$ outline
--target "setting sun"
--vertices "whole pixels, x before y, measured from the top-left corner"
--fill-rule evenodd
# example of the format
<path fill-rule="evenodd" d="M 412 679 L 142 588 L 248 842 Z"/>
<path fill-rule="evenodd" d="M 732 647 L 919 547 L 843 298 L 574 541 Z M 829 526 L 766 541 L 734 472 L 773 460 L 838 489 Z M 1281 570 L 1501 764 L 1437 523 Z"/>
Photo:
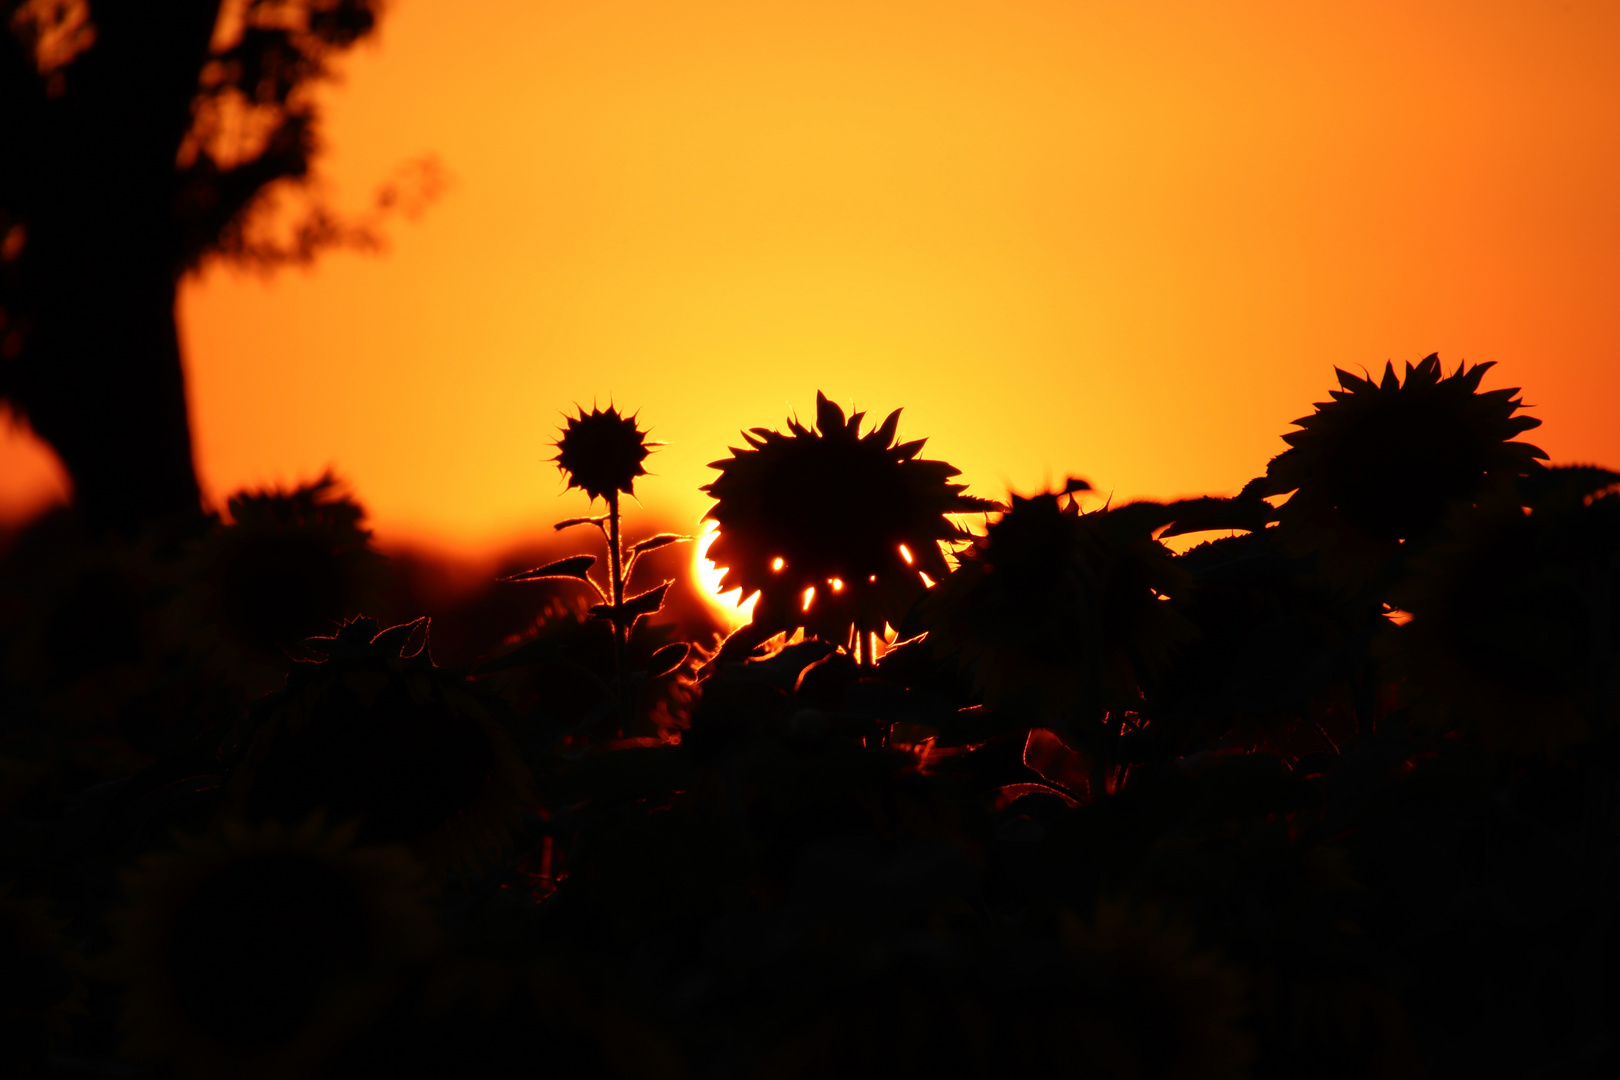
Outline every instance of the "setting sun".
<path fill-rule="evenodd" d="M 715 522 L 706 520 L 694 549 L 691 571 L 699 593 L 712 610 L 732 628 L 749 623 L 758 600 L 757 593 L 740 606 L 741 589 L 737 588 L 721 593 L 719 589 L 723 571 L 707 558 L 707 552 L 718 534 Z"/>

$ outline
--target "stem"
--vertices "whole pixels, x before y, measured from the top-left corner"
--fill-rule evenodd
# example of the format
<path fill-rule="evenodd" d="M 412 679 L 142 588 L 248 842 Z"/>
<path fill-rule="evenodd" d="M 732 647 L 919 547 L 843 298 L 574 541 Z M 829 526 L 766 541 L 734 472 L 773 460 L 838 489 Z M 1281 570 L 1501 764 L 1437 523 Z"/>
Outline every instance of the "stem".
<path fill-rule="evenodd" d="M 628 690 L 628 628 L 622 620 L 622 609 L 626 582 L 623 575 L 620 530 L 620 513 L 619 492 L 611 491 L 607 498 L 609 509 L 609 540 L 612 594 L 615 667 L 621 711 L 622 737 L 630 737 L 633 724 L 633 705 Z"/>

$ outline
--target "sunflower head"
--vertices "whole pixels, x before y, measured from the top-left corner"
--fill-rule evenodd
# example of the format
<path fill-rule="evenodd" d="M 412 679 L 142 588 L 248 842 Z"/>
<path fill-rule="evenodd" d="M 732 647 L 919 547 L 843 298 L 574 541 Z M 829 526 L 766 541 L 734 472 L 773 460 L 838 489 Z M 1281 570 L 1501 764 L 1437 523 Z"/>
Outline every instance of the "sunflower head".
<path fill-rule="evenodd" d="M 862 435 L 863 412 L 846 418 L 841 408 L 819 393 L 814 429 L 790 419 L 786 433 L 758 427 L 743 434 L 748 445 L 709 465 L 721 474 L 703 490 L 716 500 L 707 516 L 718 524 L 718 534 L 706 554 L 723 572 L 720 590 L 742 589 L 743 597 L 761 594 L 754 618 L 757 627 L 772 632 L 802 628 L 840 644 L 854 630 L 880 631 L 886 622 L 897 627 L 928 583 L 949 573 L 940 543 L 967 538 L 949 515 L 986 511 L 995 504 L 964 495 L 965 485 L 948 482 L 960 472 L 945 462 L 918 458 L 924 439 L 896 444 L 899 410 Z"/>
<path fill-rule="evenodd" d="M 292 830 L 273 822 L 255 830 L 227 821 L 209 837 L 177 837 L 178 851 L 147 856 L 124 878 L 129 904 L 110 918 L 117 945 L 105 964 L 107 974 L 128 984 L 124 1020 L 131 1054 L 142 1059 L 171 1062 L 180 1077 L 313 1075 L 343 1037 L 384 1010 L 404 973 L 433 949 L 435 934 L 416 866 L 400 848 L 354 848 L 351 830 L 328 831 L 313 817 Z"/>
<path fill-rule="evenodd" d="M 1169 519 L 1160 504 L 1138 503 L 1083 514 L 1072 494 L 1085 483 L 1071 480 L 1068 491 L 1012 498 L 1011 508 L 963 553 L 958 567 L 927 596 L 917 612 L 937 656 L 955 658 L 990 704 L 1026 708 L 1041 721 L 1064 726 L 1107 710 L 1134 707 L 1145 683 L 1166 669 L 1172 650 L 1196 633 L 1179 608 L 1190 579 L 1151 534 Z"/>
<path fill-rule="evenodd" d="M 286 686 L 257 705 L 258 724 L 226 789 L 232 808 L 251 821 L 298 821 L 319 810 L 335 822 L 358 820 L 362 843 L 403 843 L 434 870 L 473 870 L 504 848 L 523 810 L 533 804 L 531 775 L 503 724 L 503 703 L 459 673 L 432 665 L 425 648 L 406 656 L 403 649 L 420 622 L 380 631 L 374 620 L 356 618 L 330 638 L 312 639 L 304 644 L 329 656 L 324 662 L 295 664 Z"/>
<path fill-rule="evenodd" d="M 231 523 L 217 526 L 198 542 L 179 569 L 180 592 L 168 616 L 169 633 L 222 674 L 244 684 L 251 693 L 275 687 L 287 673 L 287 651 L 303 638 L 325 631 L 369 604 L 381 579 L 382 558 L 370 545 L 370 534 L 363 526 L 364 510 L 340 490 L 334 477 L 330 475 L 290 491 L 241 491 L 228 500 Z"/>
<path fill-rule="evenodd" d="M 640 429 L 635 415 L 622 415 L 611 405 L 605 410 L 580 408 L 577 416 L 565 416 L 566 424 L 556 444 L 558 455 L 553 459 L 566 478 L 568 487 L 581 489 L 592 499 L 612 500 L 618 493 L 633 494 L 634 479 L 645 474 L 643 463 L 657 443 L 647 443 L 645 432 Z"/>
<path fill-rule="evenodd" d="M 1620 494 L 1608 494 L 1595 499 L 1545 500 L 1527 515 L 1515 499 L 1497 498 L 1454 512 L 1448 525 L 1451 538 L 1423 552 L 1411 562 L 1409 575 L 1392 592 L 1394 602 L 1413 617 L 1380 642 L 1394 673 L 1402 679 L 1418 720 L 1440 729 L 1460 728 L 1475 733 L 1487 750 L 1550 756 L 1588 737 L 1611 731 L 1618 720 L 1615 686 L 1620 683 L 1620 652 L 1609 629 L 1620 616 L 1620 593 L 1612 569 L 1620 558 Z"/>
<path fill-rule="evenodd" d="M 1278 510 L 1282 541 L 1291 554 L 1316 554 L 1323 575 L 1339 584 L 1354 588 L 1378 577 L 1396 558 L 1403 542 L 1432 536 L 1454 502 L 1472 502 L 1483 493 L 1529 471 L 1546 454 L 1531 444 L 1515 441 L 1515 436 L 1540 425 L 1540 420 L 1516 414 L 1522 404 L 1516 388 L 1480 392 L 1480 381 L 1492 363 L 1463 366 L 1445 376 L 1437 355 L 1432 354 L 1416 365 L 1406 364 L 1404 381 L 1388 363 L 1380 381 L 1336 370 L 1341 387 L 1311 415 L 1295 421 L 1300 429 L 1283 436 L 1290 448 L 1268 463 L 1266 494 L 1291 496 Z"/>

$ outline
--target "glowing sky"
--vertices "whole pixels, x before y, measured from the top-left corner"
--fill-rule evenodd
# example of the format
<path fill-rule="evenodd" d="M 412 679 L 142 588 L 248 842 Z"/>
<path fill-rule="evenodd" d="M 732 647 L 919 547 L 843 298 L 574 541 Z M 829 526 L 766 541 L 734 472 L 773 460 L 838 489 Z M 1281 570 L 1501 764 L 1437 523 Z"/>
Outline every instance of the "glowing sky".
<path fill-rule="evenodd" d="M 343 61 L 344 83 L 326 93 L 326 184 L 338 204 L 358 208 L 401 161 L 436 153 L 454 184 L 420 221 L 392 223 L 387 255 L 337 254 L 269 280 L 218 268 L 185 288 L 182 310 L 201 475 L 216 498 L 243 484 L 308 477 L 330 464 L 351 481 L 381 533 L 476 553 L 584 510 L 544 462 L 561 408 L 595 399 L 639 410 L 664 447 L 641 488 L 647 510 L 693 520 L 708 505 L 697 489 L 740 428 L 812 415 L 816 389 L 879 415 L 903 405 L 902 437 L 925 437 L 984 496 L 1078 473 L 1119 497 L 1234 491 L 1283 447 L 1278 436 L 1331 386 L 1331 369 L 1421 358 L 1502 362 L 1486 386 L 1521 385 L 1546 425 L 1532 436 L 1558 460 L 1620 460 L 1620 173 L 1620 4 L 1587 2 L 1089 2 L 534 0 L 397 0 L 375 43 Z M 16 434 L 0 455 L 0 501 L 20 506 L 50 479 Z"/>

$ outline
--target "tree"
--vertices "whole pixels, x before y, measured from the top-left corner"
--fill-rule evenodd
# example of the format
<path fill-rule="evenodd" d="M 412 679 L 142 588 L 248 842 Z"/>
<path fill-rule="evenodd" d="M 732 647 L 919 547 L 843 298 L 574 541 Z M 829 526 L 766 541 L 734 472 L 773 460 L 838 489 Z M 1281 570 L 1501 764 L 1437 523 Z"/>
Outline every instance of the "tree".
<path fill-rule="evenodd" d="M 307 181 L 319 143 L 312 87 L 330 74 L 330 60 L 375 30 L 380 0 L 0 0 L 0 308 L 0 393 L 58 453 L 74 483 L 76 504 L 92 527 L 128 529 L 155 518 L 198 514 L 198 496 L 174 306 L 181 278 L 213 255 L 269 265 L 308 261 L 321 247 L 370 241 L 367 226 L 343 221 L 319 205 L 282 240 L 267 236 L 261 223 L 278 190 Z"/>

